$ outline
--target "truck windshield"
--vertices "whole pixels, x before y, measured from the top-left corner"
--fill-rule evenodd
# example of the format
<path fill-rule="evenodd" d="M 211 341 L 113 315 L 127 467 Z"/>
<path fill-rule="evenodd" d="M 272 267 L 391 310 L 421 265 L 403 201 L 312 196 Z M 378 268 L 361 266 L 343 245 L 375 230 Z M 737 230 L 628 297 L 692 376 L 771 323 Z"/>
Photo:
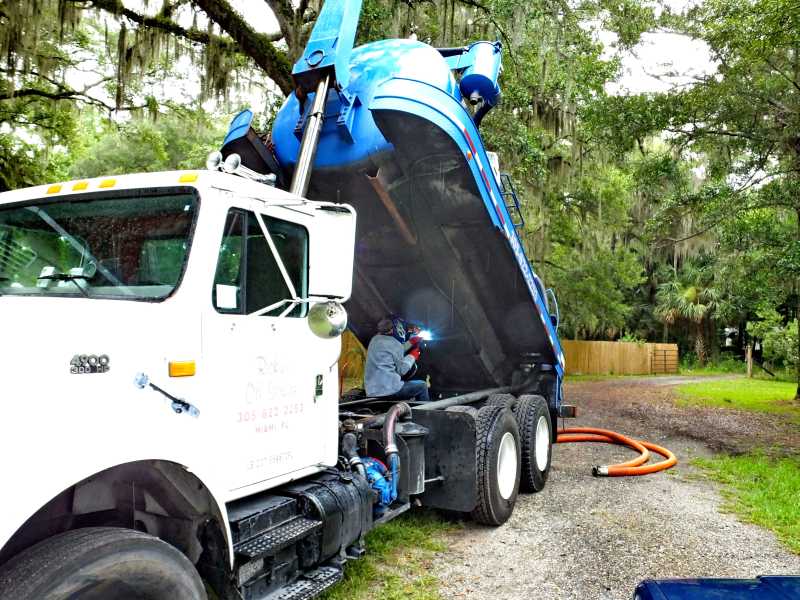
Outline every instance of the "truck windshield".
<path fill-rule="evenodd" d="M 197 204 L 196 193 L 192 190 L 128 190 L 123 193 L 74 196 L 0 208 L 0 295 L 69 296 L 138 300 L 160 300 L 170 295 L 179 284 L 187 258 Z"/>

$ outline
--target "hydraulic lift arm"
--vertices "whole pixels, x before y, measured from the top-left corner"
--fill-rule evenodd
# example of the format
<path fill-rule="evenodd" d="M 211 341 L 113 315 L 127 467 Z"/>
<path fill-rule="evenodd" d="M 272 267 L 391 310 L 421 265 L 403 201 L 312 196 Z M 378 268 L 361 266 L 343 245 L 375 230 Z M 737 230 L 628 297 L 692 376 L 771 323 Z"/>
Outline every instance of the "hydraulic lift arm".
<path fill-rule="evenodd" d="M 303 54 L 294 66 L 292 74 L 296 87 L 295 93 L 303 109 L 308 94 L 314 92 L 314 98 L 306 121 L 297 161 L 290 188 L 291 193 L 302 196 L 306 194 L 322 127 L 329 88 L 332 83 L 337 90 L 343 90 L 349 82 L 350 72 L 350 62 L 362 1 L 358 0 L 328 0 L 323 5 Z"/>

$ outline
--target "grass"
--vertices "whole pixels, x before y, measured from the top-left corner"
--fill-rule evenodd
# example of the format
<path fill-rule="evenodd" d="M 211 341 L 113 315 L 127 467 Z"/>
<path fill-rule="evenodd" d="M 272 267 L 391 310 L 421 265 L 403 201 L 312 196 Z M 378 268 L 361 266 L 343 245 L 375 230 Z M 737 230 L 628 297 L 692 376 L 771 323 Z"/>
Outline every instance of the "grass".
<path fill-rule="evenodd" d="M 694 376 L 701 375 L 711 375 L 744 374 L 746 371 L 746 366 L 743 360 L 738 359 L 729 355 L 723 355 L 716 360 L 700 366 L 693 354 L 689 354 L 684 356 L 680 363 L 679 372 L 682 375 Z"/>
<path fill-rule="evenodd" d="M 680 366 L 678 374 L 684 376 L 712 376 L 723 375 L 746 374 L 746 368 L 745 363 L 738 363 L 735 367 L 727 364 L 722 365 L 714 364 L 710 364 L 702 367 L 698 366 Z"/>
<path fill-rule="evenodd" d="M 724 484 L 723 493 L 725 500 L 724 509 L 737 515 L 741 520 L 762 526 L 773 531 L 779 540 L 796 553 L 800 554 L 800 481 L 800 458 L 771 459 L 762 454 L 735 455 L 705 459 L 696 459 L 692 462 L 700 467 L 712 478 Z"/>
<path fill-rule="evenodd" d="M 433 513 L 414 511 L 378 527 L 366 536 L 367 553 L 363 558 L 347 563 L 344 580 L 321 597 L 325 600 L 363 600 L 377 598 L 384 600 L 440 600 L 437 578 L 431 574 L 431 563 L 434 555 L 447 549 L 444 539 L 447 533 L 455 530 L 459 526 L 444 521 Z"/>
<path fill-rule="evenodd" d="M 771 381 L 756 379 L 736 379 L 704 382 L 680 385 L 677 389 L 680 396 L 679 405 L 693 405 L 723 407 L 749 411 L 795 415 L 800 417 L 800 408 L 793 400 L 796 389 L 796 383 L 781 381 Z"/>

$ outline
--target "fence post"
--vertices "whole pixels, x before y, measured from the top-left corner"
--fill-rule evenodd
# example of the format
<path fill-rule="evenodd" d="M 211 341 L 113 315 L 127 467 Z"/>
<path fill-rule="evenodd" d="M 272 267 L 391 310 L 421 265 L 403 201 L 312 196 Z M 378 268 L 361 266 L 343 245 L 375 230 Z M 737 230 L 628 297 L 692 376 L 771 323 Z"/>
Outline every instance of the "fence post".
<path fill-rule="evenodd" d="M 747 376 L 748 378 L 752 378 L 753 364 L 753 358 L 752 345 L 748 344 L 746 347 L 746 354 Z"/>

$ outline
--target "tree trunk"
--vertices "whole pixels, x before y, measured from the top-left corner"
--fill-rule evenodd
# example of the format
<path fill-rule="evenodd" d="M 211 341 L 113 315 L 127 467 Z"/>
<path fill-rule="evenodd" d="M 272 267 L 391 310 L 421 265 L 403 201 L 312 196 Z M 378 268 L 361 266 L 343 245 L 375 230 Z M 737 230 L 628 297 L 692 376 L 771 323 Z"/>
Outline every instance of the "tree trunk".
<path fill-rule="evenodd" d="M 705 366 L 707 362 L 707 346 L 705 338 L 705 332 L 704 323 L 702 322 L 695 325 L 695 352 L 700 366 Z"/>

